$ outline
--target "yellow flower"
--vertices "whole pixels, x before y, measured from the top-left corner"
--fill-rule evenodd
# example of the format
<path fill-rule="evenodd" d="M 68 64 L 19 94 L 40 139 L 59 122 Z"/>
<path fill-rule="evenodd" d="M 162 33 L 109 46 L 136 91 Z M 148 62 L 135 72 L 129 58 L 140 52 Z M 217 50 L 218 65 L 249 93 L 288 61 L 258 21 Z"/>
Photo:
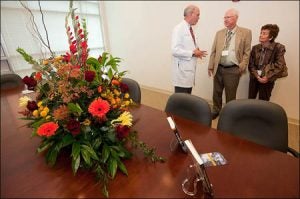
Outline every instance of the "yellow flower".
<path fill-rule="evenodd" d="M 39 115 L 39 114 L 38 110 L 34 110 L 32 114 L 33 114 L 34 117 L 38 117 Z"/>
<path fill-rule="evenodd" d="M 129 93 L 125 93 L 124 98 L 129 98 L 129 96 L 130 98 Z"/>
<path fill-rule="evenodd" d="M 88 126 L 92 123 L 91 122 L 89 119 L 85 119 L 83 123 L 83 125 Z"/>
<path fill-rule="evenodd" d="M 116 123 L 114 122 L 121 123 L 121 125 L 126 126 L 132 126 L 132 116 L 130 112 L 126 111 L 125 111 L 116 119 L 111 121 L 111 123 Z"/>
<path fill-rule="evenodd" d="M 49 111 L 49 108 L 48 107 L 44 107 L 43 111 L 45 111 L 48 115 Z"/>
<path fill-rule="evenodd" d="M 42 111 L 44 108 L 42 105 L 39 107 L 39 111 Z"/>
<path fill-rule="evenodd" d="M 41 64 L 46 65 L 49 63 L 48 60 L 43 60 L 43 63 Z"/>
<path fill-rule="evenodd" d="M 125 105 L 128 106 L 130 105 L 130 101 L 125 101 Z"/>
<path fill-rule="evenodd" d="M 47 112 L 44 110 L 40 112 L 40 114 L 42 117 L 46 117 L 47 116 Z"/>
<path fill-rule="evenodd" d="M 42 105 L 42 101 L 39 101 L 37 104 L 38 107 L 41 107 Z"/>
<path fill-rule="evenodd" d="M 48 120 L 52 117 L 48 115 L 45 119 Z"/>
<path fill-rule="evenodd" d="M 28 102 L 28 101 L 32 101 L 32 99 L 30 97 L 26 96 L 19 98 L 19 107 L 26 107 Z"/>
<path fill-rule="evenodd" d="M 113 91 L 116 96 L 119 96 L 120 94 L 120 92 L 118 90 L 114 89 L 114 91 Z"/>

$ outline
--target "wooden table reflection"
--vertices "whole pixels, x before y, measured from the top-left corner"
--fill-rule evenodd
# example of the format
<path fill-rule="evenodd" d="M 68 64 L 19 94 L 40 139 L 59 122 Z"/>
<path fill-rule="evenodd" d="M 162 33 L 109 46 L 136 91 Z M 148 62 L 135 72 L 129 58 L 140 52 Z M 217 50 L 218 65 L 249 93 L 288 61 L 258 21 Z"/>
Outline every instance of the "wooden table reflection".
<path fill-rule="evenodd" d="M 207 173 L 213 186 L 215 198 L 258 198 L 272 197 L 283 198 L 299 198 L 299 159 L 232 136 L 175 116 L 175 121 L 183 139 L 191 139 L 197 150 L 201 153 L 219 151 L 228 161 L 227 165 L 207 168 Z M 46 165 L 44 156 L 35 152 L 40 140 L 36 137 L 30 139 L 31 129 L 22 126 L 26 122 L 19 119 L 18 108 L 18 98 L 23 95 L 18 91 L 6 91 L 1 93 L 1 197 L 8 198 L 24 197 L 29 198 L 96 198 L 103 197 L 99 184 L 95 183 L 94 174 L 90 172 L 81 170 L 73 177 L 70 161 L 64 157 L 60 158 L 54 168 L 50 168 Z M 132 110 L 136 123 L 134 127 L 138 132 L 139 138 L 151 146 L 155 146 L 158 154 L 168 159 L 165 163 L 152 163 L 146 160 L 140 151 L 134 151 L 135 154 L 132 159 L 125 161 L 129 176 L 124 175 L 118 172 L 115 179 L 109 183 L 110 197 L 129 198 L 187 198 L 181 188 L 181 184 L 186 176 L 186 169 L 191 162 L 190 157 L 178 150 L 170 151 L 170 143 L 174 136 L 166 119 L 166 113 L 146 106 L 142 105 Z"/>

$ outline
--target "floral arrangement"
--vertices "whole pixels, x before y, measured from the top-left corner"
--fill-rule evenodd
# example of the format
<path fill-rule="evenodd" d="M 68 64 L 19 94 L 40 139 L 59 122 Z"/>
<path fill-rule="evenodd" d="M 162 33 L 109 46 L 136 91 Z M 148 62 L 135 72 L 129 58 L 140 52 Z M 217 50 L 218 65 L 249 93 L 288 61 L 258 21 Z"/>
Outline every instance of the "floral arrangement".
<path fill-rule="evenodd" d="M 150 148 L 143 142 L 138 140 L 137 133 L 132 130 L 133 120 L 129 107 L 134 104 L 129 94 L 127 85 L 121 82 L 126 72 L 117 70 L 121 59 L 105 52 L 98 58 L 89 57 L 88 40 L 85 20 L 79 21 L 79 17 L 75 15 L 70 2 L 70 11 L 66 17 L 65 25 L 70 49 L 65 55 L 55 56 L 37 61 L 21 48 L 16 49 L 28 63 L 32 64 L 36 71 L 29 76 L 24 77 L 23 81 L 29 90 L 35 90 L 36 99 L 24 95 L 19 100 L 20 107 L 24 107 L 20 113 L 24 116 L 20 119 L 25 119 L 30 122 L 26 125 L 33 129 L 32 136 L 41 136 L 41 143 L 37 150 L 39 153 L 46 152 L 46 162 L 51 166 L 55 165 L 57 158 L 62 151 L 70 152 L 72 170 L 75 175 L 79 168 L 89 169 L 96 173 L 97 180 L 101 181 L 103 194 L 108 197 L 108 181 L 114 178 L 118 170 L 127 175 L 127 170 L 121 160 L 130 158 L 133 154 L 125 147 L 129 144 L 135 148 L 140 148 L 144 153 L 145 157 L 150 158 L 153 162 L 165 160 L 161 157 L 157 156 L 154 148 Z M 72 18 L 72 28 L 67 21 Z"/>

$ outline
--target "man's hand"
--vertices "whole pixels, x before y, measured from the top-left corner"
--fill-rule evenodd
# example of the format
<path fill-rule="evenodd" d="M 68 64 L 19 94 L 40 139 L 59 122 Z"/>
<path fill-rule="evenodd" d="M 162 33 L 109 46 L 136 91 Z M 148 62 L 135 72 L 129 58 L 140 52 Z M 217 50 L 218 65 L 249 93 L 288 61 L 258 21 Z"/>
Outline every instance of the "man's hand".
<path fill-rule="evenodd" d="M 194 56 L 201 59 L 204 57 L 206 57 L 207 53 L 207 51 L 202 51 L 198 49 L 200 48 L 198 48 L 194 50 L 193 53 Z"/>
<path fill-rule="evenodd" d="M 213 74 L 214 69 L 213 71 L 213 69 L 208 69 L 208 74 L 210 78 Z"/>

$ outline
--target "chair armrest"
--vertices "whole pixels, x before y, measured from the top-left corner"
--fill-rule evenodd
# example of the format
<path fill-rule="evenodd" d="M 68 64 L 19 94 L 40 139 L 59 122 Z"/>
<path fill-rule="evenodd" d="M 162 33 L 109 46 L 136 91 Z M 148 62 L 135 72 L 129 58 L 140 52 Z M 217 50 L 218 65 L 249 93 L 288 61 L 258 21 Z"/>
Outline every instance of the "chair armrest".
<path fill-rule="evenodd" d="M 290 153 L 295 157 L 299 158 L 299 152 L 298 152 L 295 150 L 289 147 L 288 148 L 288 153 Z"/>

